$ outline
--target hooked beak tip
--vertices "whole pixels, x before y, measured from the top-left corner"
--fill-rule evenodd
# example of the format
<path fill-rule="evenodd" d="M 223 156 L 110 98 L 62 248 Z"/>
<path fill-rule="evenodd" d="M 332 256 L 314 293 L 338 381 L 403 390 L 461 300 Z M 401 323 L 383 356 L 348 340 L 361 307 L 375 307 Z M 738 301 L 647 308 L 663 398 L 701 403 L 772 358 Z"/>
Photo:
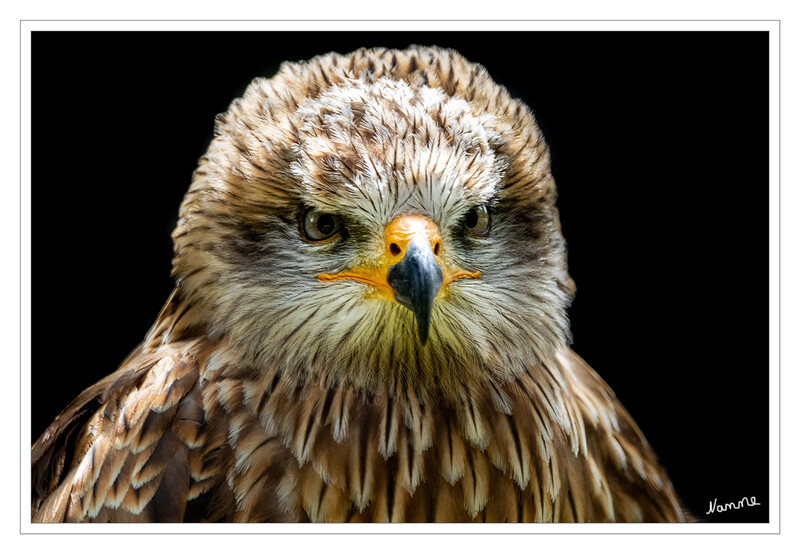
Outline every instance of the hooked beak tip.
<path fill-rule="evenodd" d="M 429 337 L 430 327 L 430 311 L 422 317 L 419 316 L 423 315 L 415 312 L 415 319 L 416 319 L 420 342 L 424 347 L 427 342 Z"/>

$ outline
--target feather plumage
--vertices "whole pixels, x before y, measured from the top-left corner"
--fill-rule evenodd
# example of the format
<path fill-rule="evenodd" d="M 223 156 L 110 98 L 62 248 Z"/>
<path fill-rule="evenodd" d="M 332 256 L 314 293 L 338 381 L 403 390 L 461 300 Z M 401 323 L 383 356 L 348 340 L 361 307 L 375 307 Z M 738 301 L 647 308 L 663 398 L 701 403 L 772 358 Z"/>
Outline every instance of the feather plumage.
<path fill-rule="evenodd" d="M 597 374 L 570 349 L 566 309 L 575 291 L 567 268 L 546 144 L 530 110 L 489 78 L 485 70 L 449 50 L 415 47 L 405 50 L 363 50 L 344 56 L 329 54 L 302 64 L 285 64 L 273 79 L 257 79 L 217 122 L 216 135 L 194 176 L 174 234 L 176 287 L 143 343 L 116 372 L 84 392 L 57 419 L 32 448 L 32 514 L 34 521 L 686 521 L 686 517 L 665 473 L 637 426 Z M 412 311 L 380 296 L 371 285 L 353 281 L 322 282 L 315 276 L 375 265 L 389 220 L 410 212 L 432 220 L 444 246 L 437 259 L 443 268 L 458 267 L 472 277 L 446 283 L 432 307 L 430 338 L 421 345 Z M 319 243 L 302 237 L 298 223 L 307 207 L 334 214 L 348 232 Z M 466 217 L 477 204 L 492 209 L 491 231 L 477 239 L 461 232 Z"/>

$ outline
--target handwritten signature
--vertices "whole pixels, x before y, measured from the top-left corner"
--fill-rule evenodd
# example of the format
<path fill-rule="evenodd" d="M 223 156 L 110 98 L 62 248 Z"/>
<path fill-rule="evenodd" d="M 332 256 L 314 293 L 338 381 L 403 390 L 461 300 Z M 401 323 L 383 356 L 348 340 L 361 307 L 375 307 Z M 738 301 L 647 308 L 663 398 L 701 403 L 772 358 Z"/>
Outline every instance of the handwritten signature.
<path fill-rule="evenodd" d="M 743 497 L 739 502 L 730 502 L 723 504 L 717 504 L 717 498 L 709 502 L 709 509 L 706 513 L 706 515 L 716 512 L 720 513 L 730 510 L 737 510 L 746 507 L 758 506 L 762 504 L 756 501 L 756 496 L 751 497 Z"/>

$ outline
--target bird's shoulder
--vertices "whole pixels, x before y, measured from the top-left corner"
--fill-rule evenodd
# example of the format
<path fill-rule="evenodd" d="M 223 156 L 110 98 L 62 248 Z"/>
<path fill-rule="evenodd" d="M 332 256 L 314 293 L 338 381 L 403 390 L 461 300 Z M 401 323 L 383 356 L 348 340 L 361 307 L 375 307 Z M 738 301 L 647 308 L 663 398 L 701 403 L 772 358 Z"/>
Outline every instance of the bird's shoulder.
<path fill-rule="evenodd" d="M 198 447 L 208 439 L 200 385 L 202 369 L 211 350 L 207 340 L 195 339 L 174 343 L 150 350 L 140 346 L 125 361 L 118 370 L 85 390 L 53 422 L 32 447 L 32 515 L 34 521 L 82 521 L 95 520 L 118 521 L 154 520 L 177 521 L 183 519 L 187 501 L 203 492 L 204 482 L 209 476 L 203 474 L 202 460 L 198 458 L 207 449 Z"/>
<path fill-rule="evenodd" d="M 665 471 L 644 434 L 610 387 L 587 362 L 568 347 L 558 351 L 555 365 L 563 380 L 570 408 L 578 416 L 572 419 L 578 423 L 581 440 L 578 459 L 585 477 L 585 502 L 575 503 L 587 506 L 594 504 L 607 505 L 616 521 L 639 522 L 687 521 L 693 518 L 682 506 Z"/>

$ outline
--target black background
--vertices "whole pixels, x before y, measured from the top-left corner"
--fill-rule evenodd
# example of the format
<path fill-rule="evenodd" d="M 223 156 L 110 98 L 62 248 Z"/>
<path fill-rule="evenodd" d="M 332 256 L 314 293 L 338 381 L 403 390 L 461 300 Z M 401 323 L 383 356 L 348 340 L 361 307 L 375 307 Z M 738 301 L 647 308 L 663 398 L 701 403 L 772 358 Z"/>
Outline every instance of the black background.
<path fill-rule="evenodd" d="M 688 509 L 705 521 L 768 521 L 768 38 L 767 32 L 481 33 L 189 33 L 33 33 L 32 434 L 34 439 L 81 390 L 114 369 L 143 337 L 170 292 L 171 230 L 195 165 L 211 138 L 214 120 L 255 76 L 271 76 L 283 60 L 302 60 L 332 50 L 345 53 L 362 46 L 404 47 L 416 43 L 451 47 L 487 68 L 493 77 L 532 107 L 550 145 L 571 272 L 579 291 L 570 312 L 575 348 L 610 384 L 657 451 Z M 735 501 L 755 495 L 762 506 L 706 516 L 710 500 Z"/>

